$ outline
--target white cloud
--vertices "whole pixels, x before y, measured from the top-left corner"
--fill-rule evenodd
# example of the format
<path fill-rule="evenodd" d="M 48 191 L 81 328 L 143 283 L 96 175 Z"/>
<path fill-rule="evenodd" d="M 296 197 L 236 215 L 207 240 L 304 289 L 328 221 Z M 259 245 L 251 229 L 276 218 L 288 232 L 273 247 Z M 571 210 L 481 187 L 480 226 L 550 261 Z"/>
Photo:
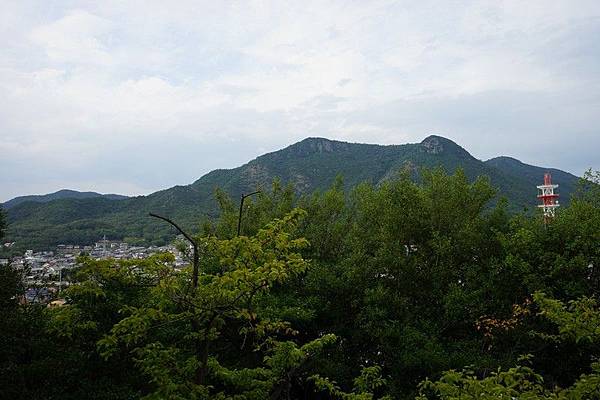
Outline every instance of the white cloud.
<path fill-rule="evenodd" d="M 111 22 L 82 10 L 71 10 L 63 17 L 51 23 L 35 28 L 31 33 L 31 39 L 36 44 L 42 46 L 47 56 L 53 61 L 63 63 L 71 63 L 79 65 L 93 64 L 103 66 L 111 65 L 112 59 L 108 47 L 103 41 L 108 40 L 106 36 L 111 30 Z"/>

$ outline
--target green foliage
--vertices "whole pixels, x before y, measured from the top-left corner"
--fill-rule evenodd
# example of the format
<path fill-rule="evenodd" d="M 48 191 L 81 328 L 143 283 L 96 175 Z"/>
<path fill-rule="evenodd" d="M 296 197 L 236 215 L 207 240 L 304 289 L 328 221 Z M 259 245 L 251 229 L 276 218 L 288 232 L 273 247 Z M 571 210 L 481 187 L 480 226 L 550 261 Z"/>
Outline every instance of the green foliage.
<path fill-rule="evenodd" d="M 533 297 L 540 308 L 539 314 L 558 326 L 558 335 L 552 335 L 542 334 L 544 338 L 559 341 L 567 341 L 595 343 L 600 342 L 600 310 L 596 298 L 582 297 L 578 299 L 569 301 L 567 305 L 559 300 L 548 298 L 543 292 L 536 292 Z"/>
<path fill-rule="evenodd" d="M 74 284 L 62 293 L 68 301 L 64 307 L 48 308 L 19 303 L 21 277 L 11 269 L 3 270 L 2 302 L 8 324 L 2 324 L 0 376 L 10 398 L 133 398 L 262 399 L 266 398 L 375 399 L 467 399 L 472 398 L 599 399 L 599 316 L 597 296 L 600 291 L 600 204 L 593 185 L 580 194 L 547 225 L 539 215 L 511 213 L 506 201 L 498 200 L 491 179 L 473 179 L 467 170 L 448 175 L 439 168 L 415 173 L 409 169 L 372 184 L 337 178 L 328 189 L 298 196 L 291 186 L 275 181 L 270 188 L 245 200 L 241 233 L 237 238 L 238 203 L 223 191 L 216 192 L 221 215 L 217 221 L 205 221 L 196 237 L 200 251 L 200 273 L 197 288 L 191 283 L 191 266 L 175 270 L 172 256 L 163 253 L 144 260 L 97 260 L 81 257 Z M 291 149 L 290 159 L 278 158 L 279 165 L 287 165 L 300 156 L 317 166 L 326 144 Z M 468 156 L 440 141 L 453 160 Z M 416 146 L 422 159 L 435 156 Z"/>
<path fill-rule="evenodd" d="M 465 370 L 461 372 L 453 371 L 446 372 L 437 382 L 426 380 L 419 385 L 419 400 L 433 399 L 496 400 L 511 400 L 516 398 L 534 400 L 541 399 L 557 399 L 556 395 L 545 388 L 543 384 L 543 378 L 527 366 L 518 366 L 505 371 L 499 370 L 482 379 L 478 379 L 473 371 Z"/>
<path fill-rule="evenodd" d="M 554 399 L 586 400 L 600 398 L 600 364 L 595 362 L 590 366 L 591 372 L 582 375 L 570 387 L 563 389 L 556 387 L 550 389 L 544 383 L 543 377 L 528 366 L 519 365 L 504 371 L 500 370 L 480 379 L 472 369 L 459 372 L 452 370 L 444 373 L 440 379 L 434 382 L 425 379 L 419 386 L 419 395 L 416 399 L 512 399 L 516 398 L 533 400 Z M 599 330 L 600 310 L 595 300 L 587 297 L 572 301 L 567 306 L 559 300 L 549 298 L 544 294 L 539 292 L 534 295 L 534 299 L 539 309 L 539 314 L 558 327 L 559 335 L 541 335 L 546 339 L 558 342 L 571 341 L 578 343 L 584 341 L 595 343 L 600 342 Z M 521 361 L 529 361 L 532 356 L 522 357 Z"/>
<path fill-rule="evenodd" d="M 139 266 L 134 281 L 160 276 L 151 287 L 148 298 L 138 305 L 129 304 L 120 309 L 121 318 L 97 343 L 98 351 L 105 360 L 130 356 L 137 369 L 151 382 L 152 388 L 145 398 L 232 398 L 263 399 L 271 394 L 276 398 L 290 393 L 294 385 L 307 378 L 306 365 L 328 345 L 336 341 L 334 336 L 326 335 L 299 346 L 291 339 L 295 334 L 289 322 L 275 318 L 264 311 L 263 302 L 272 288 L 306 272 L 308 264 L 297 251 L 307 247 L 307 240 L 293 237 L 305 212 L 296 209 L 256 232 L 256 235 L 222 239 L 212 236 L 199 238 L 202 250 L 201 272 L 198 287 L 189 287 L 189 269 L 180 274 L 171 274 L 156 268 L 156 264 L 145 265 L 143 271 Z M 104 292 L 83 287 L 83 291 L 93 298 L 104 296 Z M 134 282 L 127 282 L 128 276 L 116 271 L 120 281 L 129 286 Z M 104 265 L 96 260 L 93 271 L 102 271 Z M 232 350 L 237 348 L 238 357 L 232 357 Z M 229 352 L 222 353 L 221 348 L 227 348 Z M 263 352 L 262 362 L 257 356 Z M 110 275 L 104 270 L 103 276 Z"/>
<path fill-rule="evenodd" d="M 594 171 L 590 168 L 579 181 L 577 189 L 575 193 L 576 199 L 592 203 L 596 206 L 600 205 L 600 171 Z"/>
<path fill-rule="evenodd" d="M 384 400 L 391 400 L 391 397 L 387 396 L 377 397 L 373 394 L 384 389 L 387 383 L 386 379 L 381 377 L 381 368 L 378 366 L 363 367 L 359 376 L 354 379 L 354 386 L 352 392 L 348 393 L 343 391 L 332 381 L 319 375 L 315 375 L 310 378 L 318 389 L 325 392 L 333 398 L 347 400 L 371 400 L 377 398 Z"/>
<path fill-rule="evenodd" d="M 471 184 L 463 172 L 448 177 L 440 170 L 423 173 L 423 185 L 417 185 L 406 176 L 384 183 L 378 187 L 362 184 L 345 201 L 340 186 L 308 200 L 309 219 L 305 234 L 313 245 L 311 252 L 319 261 L 307 278 L 316 303 L 326 305 L 317 310 L 316 330 L 328 326 L 330 331 L 346 338 L 343 349 L 357 358 L 349 365 L 361 363 L 361 357 L 386 366 L 386 371 L 392 375 L 391 388 L 398 397 L 403 389 L 396 386 L 400 378 L 416 383 L 431 372 L 448 367 L 450 362 L 462 362 L 471 355 L 464 352 L 475 337 L 474 332 L 463 339 L 465 348 L 441 339 L 443 330 L 457 333 L 470 330 L 478 316 L 486 312 L 485 303 L 479 301 L 485 262 L 494 254 L 488 250 L 491 233 L 485 209 L 495 193 L 487 181 L 481 179 Z M 423 317 L 436 314 L 436 319 Z M 350 376 L 357 372 L 347 371 Z"/>

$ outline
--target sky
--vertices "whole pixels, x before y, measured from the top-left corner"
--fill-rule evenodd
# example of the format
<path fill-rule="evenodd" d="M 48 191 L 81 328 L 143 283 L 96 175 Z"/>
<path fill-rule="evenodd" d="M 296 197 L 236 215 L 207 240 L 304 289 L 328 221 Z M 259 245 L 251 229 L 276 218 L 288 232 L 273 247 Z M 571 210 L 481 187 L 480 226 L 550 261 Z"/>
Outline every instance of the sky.
<path fill-rule="evenodd" d="M 416 143 L 432 133 L 450 138 L 482 160 L 501 155 L 512 156 L 530 164 L 559 168 L 580 175 L 589 168 L 600 170 L 600 0 L 456 1 L 195 1 L 48 1 L 4 0 L 0 18 L 0 202 L 19 195 L 48 193 L 64 188 L 136 195 L 192 182 L 213 169 L 236 167 L 262 154 L 314 136 L 353 142 L 388 144 Z"/>

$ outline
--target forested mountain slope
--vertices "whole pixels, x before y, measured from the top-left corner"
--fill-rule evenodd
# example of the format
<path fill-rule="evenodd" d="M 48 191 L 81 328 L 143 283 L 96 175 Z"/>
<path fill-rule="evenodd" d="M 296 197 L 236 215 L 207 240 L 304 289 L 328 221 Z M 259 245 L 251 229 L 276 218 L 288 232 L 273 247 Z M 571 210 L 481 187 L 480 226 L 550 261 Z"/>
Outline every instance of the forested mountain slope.
<path fill-rule="evenodd" d="M 196 227 L 200 220 L 214 214 L 217 207 L 214 195 L 216 188 L 220 188 L 233 197 L 260 188 L 268 189 L 275 178 L 279 178 L 283 184 L 291 183 L 300 195 L 329 187 L 339 175 L 343 177 L 347 189 L 365 181 L 377 184 L 404 171 L 418 179 L 420 169 L 440 166 L 450 173 L 461 167 L 471 180 L 481 175 L 487 175 L 500 194 L 508 198 L 511 209 L 534 208 L 536 201 L 536 185 L 541 182 L 546 168 L 534 167 L 506 157 L 502 157 L 483 162 L 473 157 L 464 149 L 450 140 L 439 136 L 430 136 L 419 144 L 383 145 L 349 143 L 321 138 L 308 138 L 281 150 L 263 155 L 238 168 L 215 170 L 205 175 L 190 185 L 177 186 L 148 195 L 115 201 L 102 197 L 83 199 L 59 199 L 44 203 L 27 202 L 8 208 L 10 226 L 7 239 L 18 242 L 19 247 L 44 248 L 61 243 L 85 244 L 93 242 L 104 235 L 112 239 L 125 239 L 132 242 L 161 243 L 173 237 L 172 229 L 147 217 L 148 212 L 156 212 L 176 219 L 189 228 Z M 561 184 L 561 194 L 563 201 L 567 200 L 577 181 L 577 177 L 568 173 L 552 169 L 556 183 Z"/>
<path fill-rule="evenodd" d="M 53 193 L 42 195 L 36 195 L 20 196 L 7 201 L 1 204 L 4 209 L 8 209 L 23 203 L 28 202 L 46 203 L 54 200 L 65 199 L 82 199 L 99 198 L 99 197 L 111 200 L 119 200 L 127 198 L 126 196 L 115 194 L 102 194 L 94 192 L 83 192 L 72 190 L 64 189 Z"/>

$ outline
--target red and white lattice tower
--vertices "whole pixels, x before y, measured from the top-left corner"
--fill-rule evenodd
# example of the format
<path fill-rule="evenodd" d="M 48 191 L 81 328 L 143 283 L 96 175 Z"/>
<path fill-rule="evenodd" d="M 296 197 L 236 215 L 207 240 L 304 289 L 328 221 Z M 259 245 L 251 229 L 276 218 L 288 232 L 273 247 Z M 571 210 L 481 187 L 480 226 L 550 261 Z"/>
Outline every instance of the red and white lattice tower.
<path fill-rule="evenodd" d="M 552 178 L 550 173 L 546 173 L 544 176 L 544 184 L 537 186 L 539 193 L 537 197 L 541 200 L 542 204 L 538 205 L 538 207 L 542 208 L 543 214 L 546 220 L 553 218 L 555 214 L 555 210 L 559 205 L 558 199 L 559 195 L 554 192 L 558 187 L 560 185 L 552 184 Z"/>

